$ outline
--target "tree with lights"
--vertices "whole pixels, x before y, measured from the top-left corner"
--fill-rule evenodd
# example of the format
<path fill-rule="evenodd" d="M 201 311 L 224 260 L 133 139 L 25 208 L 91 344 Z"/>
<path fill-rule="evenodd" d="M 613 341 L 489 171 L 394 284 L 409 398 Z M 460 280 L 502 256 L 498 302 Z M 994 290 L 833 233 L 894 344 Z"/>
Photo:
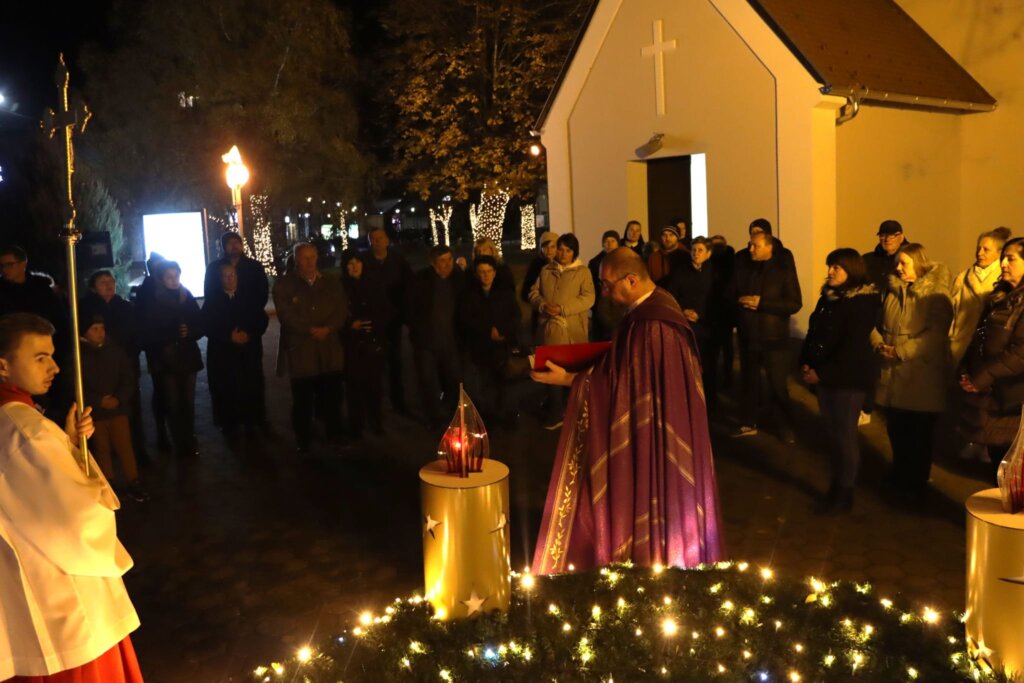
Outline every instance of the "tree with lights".
<path fill-rule="evenodd" d="M 253 171 L 253 187 L 270 198 L 269 205 L 296 205 L 310 193 L 354 204 L 361 199 L 368 161 L 356 148 L 357 122 L 351 91 L 356 71 L 350 48 L 349 17 L 330 0 L 228 0 L 216 3 L 171 3 L 150 1 L 115 3 L 111 13 L 113 51 L 92 45 L 85 50 L 82 61 L 95 114 L 91 137 L 83 143 L 82 155 L 99 166 L 128 213 L 174 209 L 183 205 L 217 207 L 225 205 L 220 154 L 233 143 L 241 146 Z"/>
<path fill-rule="evenodd" d="M 526 0 L 514 3 L 485 0 L 391 0 L 380 14 L 380 21 L 392 41 L 383 45 L 376 61 L 386 87 L 381 92 L 381 106 L 392 114 L 381 118 L 379 136 L 388 141 L 387 153 L 395 160 L 384 171 L 424 198 L 450 193 L 457 202 L 473 201 L 474 237 L 490 237 L 499 244 L 506 208 L 511 198 L 532 198 L 545 172 L 541 158 L 530 153 L 529 131 L 554 82 L 589 3 L 582 0 Z"/>

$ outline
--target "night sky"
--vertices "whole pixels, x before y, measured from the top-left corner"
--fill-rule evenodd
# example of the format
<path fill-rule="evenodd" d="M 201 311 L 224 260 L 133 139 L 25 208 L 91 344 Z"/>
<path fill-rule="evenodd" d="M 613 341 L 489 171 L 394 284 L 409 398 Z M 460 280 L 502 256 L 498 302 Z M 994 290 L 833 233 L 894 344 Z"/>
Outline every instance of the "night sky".
<path fill-rule="evenodd" d="M 69 9 L 57 9 L 59 4 L 31 0 L 18 9 L 5 8 L 5 18 L 0 29 L 0 91 L 6 99 L 0 107 L 0 127 L 7 128 L 36 124 L 45 108 L 56 103 L 56 89 L 53 78 L 59 52 L 64 51 L 72 66 L 72 84 L 81 80 L 74 63 L 80 48 L 85 42 L 102 41 L 106 38 L 104 30 L 108 0 L 96 0 L 66 5 Z"/>

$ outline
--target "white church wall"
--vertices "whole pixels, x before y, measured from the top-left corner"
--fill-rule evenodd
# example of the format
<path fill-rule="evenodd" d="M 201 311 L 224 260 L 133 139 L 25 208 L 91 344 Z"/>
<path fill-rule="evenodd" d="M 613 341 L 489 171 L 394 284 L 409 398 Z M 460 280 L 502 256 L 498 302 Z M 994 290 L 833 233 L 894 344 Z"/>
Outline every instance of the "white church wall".
<path fill-rule="evenodd" d="M 1024 4 L 993 0 L 898 0 L 899 4 L 983 85 L 998 101 L 996 112 L 961 116 L 961 195 L 958 238 L 960 259 L 969 263 L 977 233 L 1001 225 L 1011 227 L 1018 236 L 1024 234 L 1024 136 L 1024 33 Z"/>
<path fill-rule="evenodd" d="M 661 149 L 649 159 L 698 153 L 707 154 L 708 217 L 710 233 L 724 233 L 733 244 L 743 239 L 750 219 L 763 215 L 775 222 L 778 216 L 775 132 L 775 85 L 772 76 L 708 1 L 680 3 L 667 0 L 629 0 L 617 13 L 586 83 L 572 107 L 568 125 L 571 150 L 573 226 L 586 253 L 598 250 L 600 235 L 606 229 L 622 229 L 627 219 L 638 218 L 649 232 L 646 213 L 633 216 L 646 203 L 638 199 L 635 172 L 631 202 L 627 167 L 638 159 L 634 151 L 655 133 L 665 133 Z M 653 42 L 652 24 L 662 18 L 664 40 L 676 40 L 676 50 L 665 55 L 665 116 L 657 114 L 655 94 L 655 65 L 652 57 L 641 57 L 641 48 Z"/>
<path fill-rule="evenodd" d="M 863 106 L 858 116 L 837 128 L 837 240 L 840 245 L 853 247 L 863 252 L 874 248 L 878 242 L 875 233 L 882 220 L 895 219 L 902 224 L 908 239 L 925 245 L 930 258 L 945 262 L 952 270 L 967 264 L 971 252 L 963 254 L 960 224 L 961 169 L 960 158 L 960 117 L 956 115 Z"/>

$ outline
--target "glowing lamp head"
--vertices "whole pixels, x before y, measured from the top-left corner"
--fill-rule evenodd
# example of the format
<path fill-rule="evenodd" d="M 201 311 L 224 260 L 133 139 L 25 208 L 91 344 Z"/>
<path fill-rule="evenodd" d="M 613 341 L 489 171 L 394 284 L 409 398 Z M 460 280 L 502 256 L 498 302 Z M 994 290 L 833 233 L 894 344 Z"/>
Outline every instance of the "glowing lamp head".
<path fill-rule="evenodd" d="M 243 163 L 237 146 L 233 146 L 230 151 L 222 156 L 223 163 L 227 163 L 226 176 L 227 185 L 231 188 L 241 187 L 246 184 L 250 176 L 249 171 Z"/>
<path fill-rule="evenodd" d="M 530 154 L 535 157 L 540 156 L 542 149 L 540 145 L 536 143 L 530 144 Z"/>

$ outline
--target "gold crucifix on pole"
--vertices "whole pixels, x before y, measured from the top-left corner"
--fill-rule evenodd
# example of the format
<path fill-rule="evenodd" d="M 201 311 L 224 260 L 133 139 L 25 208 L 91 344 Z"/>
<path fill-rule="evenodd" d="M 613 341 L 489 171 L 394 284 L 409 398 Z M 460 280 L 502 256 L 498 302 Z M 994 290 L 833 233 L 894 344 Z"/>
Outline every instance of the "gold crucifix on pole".
<path fill-rule="evenodd" d="M 73 108 L 69 106 L 69 73 L 62 53 L 55 77 L 58 93 L 58 111 L 48 110 L 41 124 L 52 140 L 59 132 L 63 140 L 65 165 L 64 200 L 62 204 L 63 225 L 60 236 L 65 241 L 65 250 L 72 329 L 72 343 L 77 410 L 80 418 L 85 409 L 81 364 L 80 338 L 77 305 L 77 272 L 75 256 L 75 246 L 81 236 L 75 224 L 76 212 L 74 203 L 72 182 L 74 171 L 74 157 L 73 134 L 84 132 L 92 113 L 84 103 L 79 103 Z M 86 476 L 90 476 L 90 461 L 86 436 L 80 436 L 79 444 Z"/>

